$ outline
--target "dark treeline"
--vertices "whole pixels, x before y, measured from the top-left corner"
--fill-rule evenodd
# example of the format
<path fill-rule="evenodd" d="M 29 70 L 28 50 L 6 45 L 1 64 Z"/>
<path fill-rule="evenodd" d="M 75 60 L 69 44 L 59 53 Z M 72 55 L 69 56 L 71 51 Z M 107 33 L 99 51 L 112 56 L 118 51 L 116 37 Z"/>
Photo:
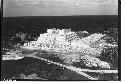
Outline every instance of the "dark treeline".
<path fill-rule="evenodd" d="M 22 32 L 30 34 L 35 33 L 39 33 L 37 34 L 44 33 L 45 33 L 47 28 L 56 28 L 63 29 L 70 28 L 74 31 L 80 31 L 97 32 L 101 32 L 110 28 L 118 28 L 118 16 L 116 15 L 97 15 L 93 16 L 43 16 L 39 17 L 41 16 L 27 17 L 4 17 L 3 20 L 2 35 L 5 35 L 3 36 L 10 34 L 8 33 L 13 33 Z"/>

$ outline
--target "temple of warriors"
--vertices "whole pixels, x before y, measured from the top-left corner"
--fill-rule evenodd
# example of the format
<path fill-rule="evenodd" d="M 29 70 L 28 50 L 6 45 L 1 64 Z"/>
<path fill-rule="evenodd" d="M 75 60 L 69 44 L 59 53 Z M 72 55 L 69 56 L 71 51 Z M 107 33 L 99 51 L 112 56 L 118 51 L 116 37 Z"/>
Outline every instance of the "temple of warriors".
<path fill-rule="evenodd" d="M 103 49 L 101 44 L 99 45 L 98 43 L 98 46 L 94 45 L 94 43 L 98 41 L 102 42 L 106 42 L 102 40 L 99 39 L 101 38 L 106 35 L 98 34 L 93 34 L 87 37 L 81 38 L 76 34 L 76 32 L 70 30 L 72 29 L 65 29 L 59 30 L 61 29 L 57 29 L 53 28 L 55 29 L 47 29 L 47 33 L 41 34 L 40 35 L 37 40 L 38 41 L 33 41 L 26 43 L 25 42 L 23 48 L 34 49 L 49 50 L 47 51 L 52 50 L 54 50 L 56 52 L 60 52 L 65 53 L 65 52 L 69 53 L 71 52 L 86 54 L 96 55 L 96 56 L 100 54 Z M 89 33 L 85 31 L 81 32 L 84 34 L 88 34 Z M 93 46 L 95 47 L 92 47 Z"/>

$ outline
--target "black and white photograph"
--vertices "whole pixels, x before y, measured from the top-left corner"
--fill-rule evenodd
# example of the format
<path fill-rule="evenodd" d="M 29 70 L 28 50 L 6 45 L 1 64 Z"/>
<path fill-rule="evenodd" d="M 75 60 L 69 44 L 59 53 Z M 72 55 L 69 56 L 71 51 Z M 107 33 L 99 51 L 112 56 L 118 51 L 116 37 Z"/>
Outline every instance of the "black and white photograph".
<path fill-rule="evenodd" d="M 1 0 L 1 22 L 1 64 L 1 81 L 121 81 L 121 55 L 120 51 L 121 43 L 120 37 L 121 31 L 120 20 L 121 8 L 120 10 L 121 0 Z"/>

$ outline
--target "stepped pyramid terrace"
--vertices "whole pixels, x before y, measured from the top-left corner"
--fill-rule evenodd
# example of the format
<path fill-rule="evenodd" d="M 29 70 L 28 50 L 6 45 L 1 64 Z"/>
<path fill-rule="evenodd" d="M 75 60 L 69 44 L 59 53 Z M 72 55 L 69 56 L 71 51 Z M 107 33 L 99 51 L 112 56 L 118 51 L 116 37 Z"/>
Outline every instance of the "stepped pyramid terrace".
<path fill-rule="evenodd" d="M 99 41 L 100 37 L 101 38 L 105 36 L 106 35 L 98 34 L 94 34 L 88 37 L 83 38 L 79 38 L 75 32 L 71 31 L 71 29 L 61 29 L 63 30 L 55 29 L 47 29 L 47 33 L 41 34 L 40 33 L 40 37 L 38 37 L 37 41 L 32 41 L 28 43 L 25 43 L 23 47 L 24 48 L 34 49 L 49 50 L 54 50 L 56 52 L 63 52 L 61 53 L 69 52 L 82 53 L 94 55 L 98 55 L 100 54 L 102 49 L 104 49 L 99 45 L 100 46 L 96 46 L 92 48 L 92 46 L 94 46 L 94 43 L 98 41 Z M 100 41 L 101 42 L 106 42 L 101 40 Z M 86 32 L 85 33 L 86 35 Z"/>
<path fill-rule="evenodd" d="M 101 39 L 102 38 L 106 35 L 101 34 L 97 34 L 97 33 L 91 35 L 83 38 L 81 38 L 74 32 L 70 30 L 72 29 L 61 29 L 63 30 L 57 29 L 47 29 L 47 33 L 41 34 L 40 35 L 37 40 L 38 41 L 33 41 L 26 43 L 23 44 L 25 45 L 21 48 L 35 49 L 48 50 L 53 50 L 59 52 L 70 52 L 81 53 L 93 55 L 97 55 L 101 54 L 102 49 L 103 51 L 104 45 L 112 46 L 114 46 L 110 44 L 106 44 L 106 41 Z M 83 31 L 84 34 L 88 34 L 87 32 Z"/>

